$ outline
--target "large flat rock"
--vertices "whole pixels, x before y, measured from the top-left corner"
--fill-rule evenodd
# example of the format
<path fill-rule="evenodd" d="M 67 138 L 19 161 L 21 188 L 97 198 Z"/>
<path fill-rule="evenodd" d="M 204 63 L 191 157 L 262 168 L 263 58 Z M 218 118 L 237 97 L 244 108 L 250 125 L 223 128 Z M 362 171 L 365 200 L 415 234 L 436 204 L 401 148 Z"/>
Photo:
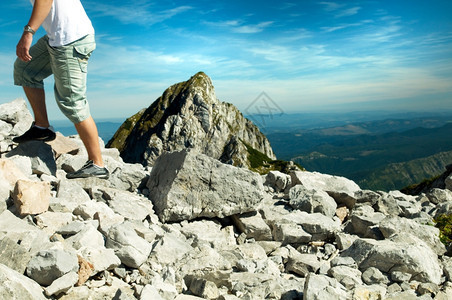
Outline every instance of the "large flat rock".
<path fill-rule="evenodd" d="M 256 206 L 263 198 L 263 184 L 260 175 L 249 170 L 228 165 L 208 156 L 192 150 L 183 150 L 162 155 L 158 158 L 152 170 L 147 186 L 150 192 L 149 197 L 153 202 L 156 213 L 163 222 L 189 220 L 201 217 L 224 217 L 256 210 Z"/>

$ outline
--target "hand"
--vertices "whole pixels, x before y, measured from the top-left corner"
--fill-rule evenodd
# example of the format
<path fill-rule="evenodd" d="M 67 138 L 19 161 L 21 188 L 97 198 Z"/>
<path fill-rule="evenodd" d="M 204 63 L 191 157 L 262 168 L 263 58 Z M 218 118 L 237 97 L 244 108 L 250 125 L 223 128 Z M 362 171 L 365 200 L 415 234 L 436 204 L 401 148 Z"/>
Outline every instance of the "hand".
<path fill-rule="evenodd" d="M 18 58 L 25 62 L 29 62 L 32 58 L 30 54 L 29 55 L 29 50 L 31 46 L 33 39 L 33 35 L 29 32 L 24 32 L 16 47 L 16 54 Z"/>

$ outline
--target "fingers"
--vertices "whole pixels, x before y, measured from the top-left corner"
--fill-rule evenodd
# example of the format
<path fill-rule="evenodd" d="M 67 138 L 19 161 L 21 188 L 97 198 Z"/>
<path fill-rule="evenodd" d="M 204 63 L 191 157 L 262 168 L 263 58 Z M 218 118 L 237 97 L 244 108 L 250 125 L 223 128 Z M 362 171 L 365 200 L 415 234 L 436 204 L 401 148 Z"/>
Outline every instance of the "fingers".
<path fill-rule="evenodd" d="M 16 52 L 16 54 L 20 60 L 21 60 L 25 62 L 29 62 L 32 58 L 27 49 L 18 49 Z"/>
<path fill-rule="evenodd" d="M 32 42 L 32 36 L 33 35 L 24 33 L 16 47 L 16 54 L 18 58 L 25 62 L 31 61 L 32 57 L 29 52 L 30 47 Z"/>

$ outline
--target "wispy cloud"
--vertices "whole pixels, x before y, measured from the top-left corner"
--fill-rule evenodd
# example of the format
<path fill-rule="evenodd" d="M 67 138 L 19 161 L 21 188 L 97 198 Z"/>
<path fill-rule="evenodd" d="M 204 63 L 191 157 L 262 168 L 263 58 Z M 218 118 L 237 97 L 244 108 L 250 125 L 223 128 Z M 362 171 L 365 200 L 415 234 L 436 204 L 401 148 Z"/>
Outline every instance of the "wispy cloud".
<path fill-rule="evenodd" d="M 162 22 L 187 11 L 193 9 L 193 7 L 184 5 L 158 11 L 153 7 L 154 5 L 148 1 L 140 1 L 144 3 L 136 3 L 123 5 L 119 5 L 100 3 L 88 2 L 84 5 L 90 13 L 97 14 L 97 16 L 106 16 L 114 18 L 125 24 L 134 24 L 145 25 L 147 26 Z"/>
<path fill-rule="evenodd" d="M 354 27 L 358 27 L 373 23 L 375 22 L 372 20 L 362 20 L 364 21 L 353 23 L 348 23 L 341 24 L 334 26 L 329 26 L 321 27 L 321 31 L 322 30 L 325 32 L 332 32 L 348 28 Z"/>
<path fill-rule="evenodd" d="M 358 11 L 362 8 L 360 7 L 354 7 L 343 10 L 340 11 L 334 16 L 338 18 L 352 16 L 358 13 Z"/>
<path fill-rule="evenodd" d="M 319 4 L 324 6 L 324 10 L 328 12 L 336 11 L 344 6 L 344 4 L 339 4 L 335 2 L 319 2 Z"/>
<path fill-rule="evenodd" d="M 205 21 L 204 24 L 215 27 L 226 29 L 231 31 L 232 32 L 236 33 L 249 34 L 258 33 L 263 31 L 274 23 L 273 21 L 269 21 L 261 22 L 257 24 L 245 24 L 245 20 L 229 20 L 227 21 L 211 22 Z"/>
<path fill-rule="evenodd" d="M 339 18 L 352 16 L 357 14 L 361 7 L 357 6 L 346 8 L 346 4 L 341 4 L 334 2 L 319 2 L 319 4 L 323 6 L 325 11 L 333 14 L 335 18 Z"/>

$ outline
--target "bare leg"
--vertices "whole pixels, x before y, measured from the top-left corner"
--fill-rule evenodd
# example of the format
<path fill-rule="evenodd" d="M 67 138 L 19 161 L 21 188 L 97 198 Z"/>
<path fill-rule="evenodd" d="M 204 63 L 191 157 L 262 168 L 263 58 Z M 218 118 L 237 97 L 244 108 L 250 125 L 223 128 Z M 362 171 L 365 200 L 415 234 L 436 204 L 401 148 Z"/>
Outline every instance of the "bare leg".
<path fill-rule="evenodd" d="M 37 88 L 23 87 L 24 91 L 33 111 L 34 116 L 35 120 L 35 125 L 45 127 L 49 127 L 49 122 L 46 108 L 45 97 L 45 93 L 44 89 Z"/>
<path fill-rule="evenodd" d="M 92 117 L 89 118 L 79 123 L 75 124 L 75 127 L 80 137 L 83 142 L 88 153 L 88 159 L 93 161 L 93 163 L 101 167 L 104 167 L 104 163 L 102 158 L 98 136 L 98 132 L 97 127 Z"/>

